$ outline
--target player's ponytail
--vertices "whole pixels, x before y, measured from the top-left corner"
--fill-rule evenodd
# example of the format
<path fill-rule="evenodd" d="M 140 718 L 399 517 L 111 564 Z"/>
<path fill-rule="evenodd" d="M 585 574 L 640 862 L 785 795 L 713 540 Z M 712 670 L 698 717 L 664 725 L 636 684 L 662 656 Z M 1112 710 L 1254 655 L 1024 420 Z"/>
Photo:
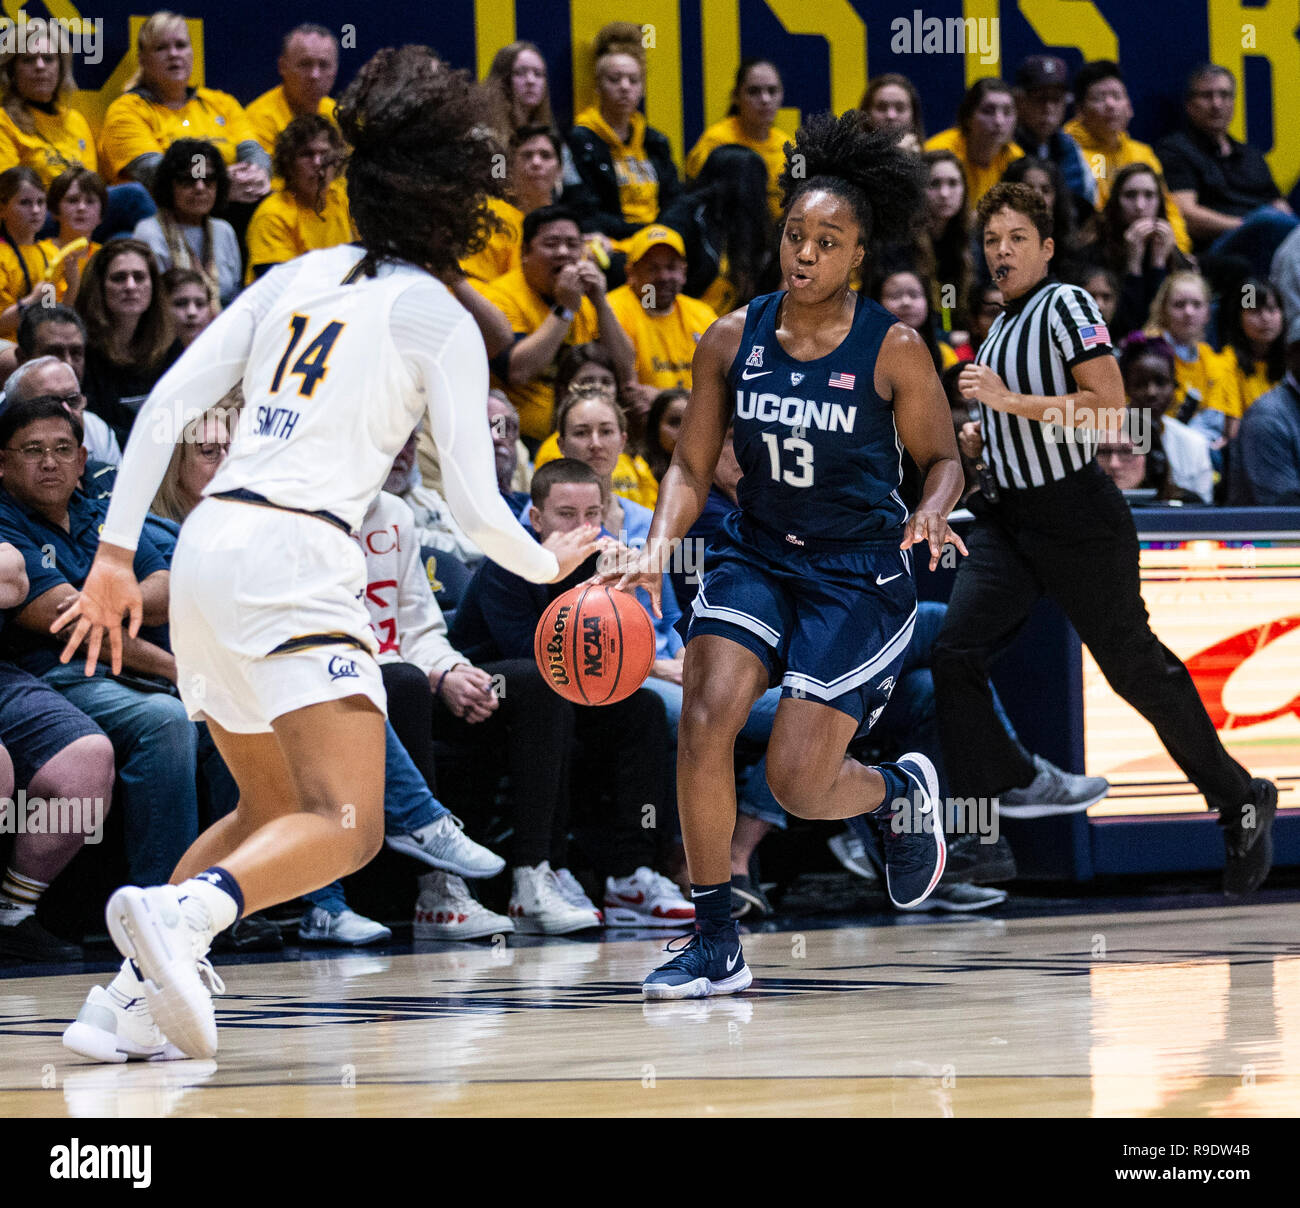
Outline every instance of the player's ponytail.
<path fill-rule="evenodd" d="M 856 110 L 837 118 L 831 113 L 813 115 L 799 128 L 793 144 L 786 143 L 786 165 L 779 180 L 784 210 L 788 210 L 803 193 L 821 188 L 842 198 L 853 208 L 864 246 L 907 243 L 914 228 L 923 219 L 927 171 L 919 156 L 898 148 L 896 130 L 863 130 Z"/>

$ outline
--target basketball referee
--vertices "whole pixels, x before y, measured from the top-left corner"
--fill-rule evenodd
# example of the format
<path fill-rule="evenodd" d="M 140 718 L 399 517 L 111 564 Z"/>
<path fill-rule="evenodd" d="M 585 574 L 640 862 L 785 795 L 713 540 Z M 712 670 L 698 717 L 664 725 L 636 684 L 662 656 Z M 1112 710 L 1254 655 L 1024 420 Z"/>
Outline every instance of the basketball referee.
<path fill-rule="evenodd" d="M 996 719 L 988 677 L 989 661 L 1014 639 L 1038 598 L 1046 593 L 1062 607 L 1115 692 L 1147 718 L 1180 768 L 1218 813 L 1226 850 L 1224 893 L 1234 896 L 1251 892 L 1266 878 L 1272 859 L 1271 830 L 1278 794 L 1272 781 L 1252 778 L 1224 749 L 1182 662 L 1153 635 L 1139 591 L 1138 537 L 1126 502 L 1095 461 L 1095 430 L 1115 426 L 1126 400 L 1104 321 L 1088 292 L 1050 277 L 1052 216 L 1035 192 L 1023 184 L 998 184 L 979 202 L 978 221 L 988 266 L 1006 301 L 976 358 L 958 378 L 962 396 L 978 401 L 985 459 L 996 481 L 996 501 L 982 500 L 932 660 L 943 756 L 955 791 L 984 798 L 1032 785 L 1038 771 Z"/>

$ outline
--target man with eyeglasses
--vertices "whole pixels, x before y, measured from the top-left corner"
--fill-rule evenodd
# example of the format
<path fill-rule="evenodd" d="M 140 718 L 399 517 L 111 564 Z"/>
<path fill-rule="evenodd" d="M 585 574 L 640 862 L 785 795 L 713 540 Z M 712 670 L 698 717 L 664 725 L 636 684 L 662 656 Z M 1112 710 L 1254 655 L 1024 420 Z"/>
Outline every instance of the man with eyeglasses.
<path fill-rule="evenodd" d="M 1250 261 L 1253 271 L 1266 276 L 1273 253 L 1298 221 L 1280 192 L 1263 155 L 1258 149 L 1231 137 L 1227 132 L 1234 116 L 1237 81 L 1226 68 L 1209 64 L 1197 67 L 1188 78 L 1184 99 L 1186 127 L 1160 141 L 1156 151 L 1165 170 L 1166 184 L 1185 217 L 1195 251 L 1220 256 L 1234 255 Z"/>
<path fill-rule="evenodd" d="M 0 655 L 54 688 L 102 728 L 116 751 L 122 787 L 129 875 L 137 884 L 162 884 L 198 833 L 197 732 L 173 689 L 177 675 L 174 657 L 153 643 L 124 635 L 123 675 L 114 678 L 105 663 L 89 678 L 78 661 L 64 667 L 57 659 L 63 643 L 50 634 L 50 624 L 76 599 L 95 556 L 107 505 L 77 489 L 86 461 L 80 422 L 60 397 L 42 395 L 11 402 L 0 418 L 0 536 L 23 555 L 28 583 L 27 595 L 11 607 L 0 635 Z M 145 533 L 134 558 L 134 570 L 141 587 L 145 625 L 166 624 L 170 579 L 161 553 Z"/>

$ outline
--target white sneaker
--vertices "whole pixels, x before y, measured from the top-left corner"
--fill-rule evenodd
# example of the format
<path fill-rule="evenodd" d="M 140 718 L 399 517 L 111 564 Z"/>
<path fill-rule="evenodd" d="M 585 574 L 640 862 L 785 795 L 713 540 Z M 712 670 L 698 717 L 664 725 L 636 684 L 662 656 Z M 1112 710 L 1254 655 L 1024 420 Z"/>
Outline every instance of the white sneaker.
<path fill-rule="evenodd" d="M 544 861 L 540 865 L 516 867 L 513 871 L 513 889 L 508 911 L 517 931 L 522 933 L 565 934 L 595 927 L 599 925 L 594 911 L 572 905 L 562 896 L 557 879 L 548 862 Z"/>
<path fill-rule="evenodd" d="M 166 885 L 143 889 L 129 885 L 114 892 L 106 907 L 106 920 L 111 938 L 121 954 L 137 966 L 150 1015 L 164 1035 L 190 1058 L 208 1058 L 214 1056 L 218 1046 L 212 992 L 221 993 L 225 987 L 206 958 L 214 933 L 212 919 L 207 907 L 195 896 L 182 894 L 176 886 Z"/>
<path fill-rule="evenodd" d="M 696 914 L 694 905 L 684 897 L 675 882 L 643 865 L 629 876 L 621 878 L 607 878 L 604 905 L 606 921 L 611 926 L 634 927 L 687 927 L 695 922 Z"/>
<path fill-rule="evenodd" d="M 332 913 L 319 906 L 312 906 L 306 911 L 299 924 L 299 941 L 304 942 L 362 946 L 392 939 L 392 931 L 384 925 L 360 915 L 348 908 Z"/>
<path fill-rule="evenodd" d="M 603 912 L 592 902 L 575 876 L 567 869 L 554 870 L 560 896 L 570 905 L 591 911 L 595 915 L 597 922 L 603 924 L 604 920 Z"/>
<path fill-rule="evenodd" d="M 63 1033 L 63 1044 L 73 1052 L 97 1062 L 120 1063 L 130 1060 L 163 1061 L 185 1059 L 185 1054 L 168 1040 L 157 1026 L 144 999 L 142 985 L 131 970 L 129 963 L 124 963 L 122 972 L 106 989 L 97 985 L 92 987 L 74 1022 Z"/>
<path fill-rule="evenodd" d="M 463 834 L 463 823 L 453 815 L 446 814 L 415 832 L 386 835 L 385 844 L 434 868 L 472 879 L 494 877 L 505 868 L 506 860 Z"/>
<path fill-rule="evenodd" d="M 413 934 L 415 939 L 466 940 L 492 935 L 514 933 L 515 926 L 511 918 L 492 912 L 471 896 L 464 879 L 438 870 L 418 878 L 420 890 L 415 909 Z"/>

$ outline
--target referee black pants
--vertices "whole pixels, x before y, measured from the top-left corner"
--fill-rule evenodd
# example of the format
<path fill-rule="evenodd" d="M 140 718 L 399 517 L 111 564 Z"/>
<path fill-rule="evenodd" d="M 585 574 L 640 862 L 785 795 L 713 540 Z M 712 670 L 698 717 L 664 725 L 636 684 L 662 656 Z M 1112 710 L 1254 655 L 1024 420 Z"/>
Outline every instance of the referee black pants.
<path fill-rule="evenodd" d="M 1231 808 L 1249 800 L 1250 774 L 1225 751 L 1183 663 L 1153 635 L 1139 585 L 1139 548 L 1135 526 L 1123 496 L 1095 462 L 1065 479 L 1034 489 L 1003 492 L 998 503 L 988 504 L 968 540 L 969 555 L 960 566 L 944 625 L 933 650 L 933 667 L 941 745 L 953 794 L 988 798 L 1031 782 L 1036 770 L 995 717 L 988 675 L 989 661 L 1012 643 L 1038 599 L 1045 593 L 1061 606 L 1114 691 L 1150 722 L 1171 756 L 1213 809 Z"/>

